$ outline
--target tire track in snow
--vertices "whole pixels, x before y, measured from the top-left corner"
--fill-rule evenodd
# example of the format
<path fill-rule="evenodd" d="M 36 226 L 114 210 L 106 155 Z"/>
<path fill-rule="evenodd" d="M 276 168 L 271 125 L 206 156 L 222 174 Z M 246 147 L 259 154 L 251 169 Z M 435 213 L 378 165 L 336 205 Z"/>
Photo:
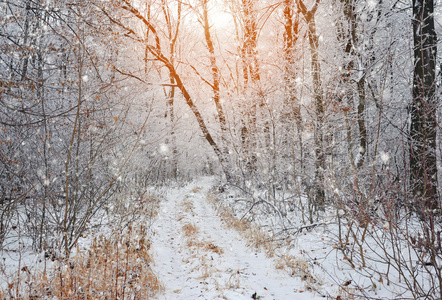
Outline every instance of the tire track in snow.
<path fill-rule="evenodd" d="M 267 257 L 262 253 L 256 252 L 248 248 L 238 232 L 225 226 L 212 207 L 206 200 L 206 196 L 210 183 L 210 179 L 205 179 L 198 183 L 192 183 L 185 187 L 171 190 L 166 200 L 162 203 L 157 220 L 152 227 L 154 234 L 152 245 L 155 263 L 153 269 L 164 286 L 165 292 L 157 297 L 161 299 L 181 299 L 185 300 L 198 299 L 251 299 L 254 294 L 261 299 L 324 299 L 309 293 L 299 293 L 298 290 L 303 290 L 304 286 L 300 279 L 292 277 L 285 273 L 275 269 L 273 260 Z M 188 223 L 198 228 L 198 232 L 190 236 L 184 234 L 182 227 Z M 191 246 L 196 244 L 205 245 L 212 245 L 218 248 L 221 253 L 217 253 L 206 247 Z M 198 192 L 196 187 L 203 187 Z"/>

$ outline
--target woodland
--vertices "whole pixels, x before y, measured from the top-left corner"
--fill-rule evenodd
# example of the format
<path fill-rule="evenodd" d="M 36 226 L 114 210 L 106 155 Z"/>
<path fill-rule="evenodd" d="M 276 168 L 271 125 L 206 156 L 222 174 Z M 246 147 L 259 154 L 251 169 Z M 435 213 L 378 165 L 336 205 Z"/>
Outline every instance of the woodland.
<path fill-rule="evenodd" d="M 330 233 L 321 237 L 333 255 L 343 257 L 343 264 L 370 283 L 370 289 L 357 284 L 350 290 L 341 283 L 341 299 L 378 298 L 373 292 L 381 286 L 390 287 L 390 298 L 442 299 L 441 189 L 442 143 L 439 123 L 442 62 L 438 48 L 442 34 L 442 2 L 438 0 L 43 0 L 0 0 L 0 254 L 0 272 L 6 277 L 9 253 L 42 253 L 44 260 L 72 266 L 84 238 L 89 235 L 94 248 L 110 248 L 108 242 L 93 233 L 117 225 L 126 233 L 150 238 L 148 227 L 128 225 L 139 219 L 140 212 L 154 219 L 151 208 L 162 201 L 161 191 L 209 176 L 214 180 L 211 194 L 216 195 L 215 206 L 225 205 L 241 220 L 269 233 L 263 238 L 279 242 L 321 229 Z M 30 283 L 22 278 L 32 272 L 19 263 L 17 276 L 0 286 L 0 299 L 42 299 L 49 286 L 60 286 L 59 300 L 69 294 L 61 276 L 39 275 L 40 288 L 28 289 Z M 124 299 L 124 292 L 107 299 Z M 140 246 L 129 255 L 141 255 Z M 313 266 L 315 258 L 305 259 Z M 323 297 L 338 297 L 322 293 Z"/>

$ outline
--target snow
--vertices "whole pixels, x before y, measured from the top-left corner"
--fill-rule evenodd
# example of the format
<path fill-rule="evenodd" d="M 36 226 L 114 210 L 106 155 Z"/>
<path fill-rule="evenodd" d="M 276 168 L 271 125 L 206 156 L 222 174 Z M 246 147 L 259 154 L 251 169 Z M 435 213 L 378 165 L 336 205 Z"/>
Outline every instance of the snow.
<path fill-rule="evenodd" d="M 123 203 L 126 211 L 133 210 L 140 213 L 136 223 L 150 228 L 152 268 L 160 283 L 161 291 L 155 299 L 252 299 L 253 294 L 258 299 L 320 299 L 352 296 L 356 294 L 379 299 L 391 299 L 399 296 L 412 297 L 399 273 L 390 267 L 393 258 L 399 255 L 410 269 L 420 272 L 419 281 L 424 287 L 432 282 L 429 274 L 425 273 L 416 249 L 408 248 L 406 236 L 399 235 L 390 241 L 390 231 L 402 227 L 387 220 L 369 227 L 365 231 L 356 225 L 351 228 L 364 249 L 366 268 L 360 268 L 361 262 L 355 252 L 351 259 L 355 266 L 351 266 L 347 257 L 351 244 L 343 247 L 338 232 L 345 235 L 344 220 L 345 211 L 341 210 L 342 226 L 336 223 L 334 214 L 324 214 L 312 224 L 304 224 L 294 211 L 285 211 L 284 217 L 275 212 L 275 207 L 267 211 L 259 209 L 269 206 L 255 206 L 252 213 L 247 205 L 249 200 L 226 187 L 225 193 L 214 197 L 212 186 L 216 183 L 214 178 L 204 177 L 184 185 L 149 189 L 149 193 L 162 193 L 159 202 L 147 202 L 134 209 L 135 202 L 128 200 Z M 18 242 L 7 243 L 0 253 L 0 290 L 7 290 L 7 284 L 14 281 L 18 276 L 25 277 L 24 266 L 33 272 L 44 269 L 50 270 L 54 265 L 50 258 L 45 258 L 45 253 L 33 253 L 30 240 L 19 235 L 21 228 L 14 228 L 11 233 L 20 237 Z M 127 222 L 117 221 L 118 215 L 95 220 L 93 224 L 103 224 L 79 239 L 78 249 L 87 250 L 95 236 L 110 236 L 113 227 L 119 233 L 118 227 Z M 267 236 L 247 235 L 247 229 L 240 231 L 234 229 L 223 210 L 226 206 L 232 208 L 232 214 L 241 217 L 253 228 L 258 227 L 271 234 Z M 272 255 L 263 247 L 255 247 L 254 242 L 260 245 L 268 238 L 283 241 L 272 249 Z M 415 235 L 420 225 L 405 220 L 408 224 L 407 230 Z M 152 205 L 152 212 L 142 205 Z M 289 239 L 282 238 L 287 232 Z"/>
<path fill-rule="evenodd" d="M 276 269 L 273 259 L 266 257 L 264 253 L 254 251 L 248 247 L 240 234 L 233 229 L 229 229 L 217 214 L 213 207 L 207 202 L 206 195 L 211 184 L 211 179 L 205 178 L 183 187 L 171 189 L 168 194 L 160 209 L 159 215 L 152 228 L 153 233 L 152 250 L 155 263 L 153 269 L 164 286 L 164 293 L 157 297 L 161 299 L 252 299 L 252 295 L 266 299 L 324 299 L 321 297 L 305 291 L 304 283 L 298 278 L 292 277 L 283 271 Z M 195 244 L 199 243 L 212 245 L 219 249 L 219 253 L 196 246 L 189 247 L 189 239 Z M 195 234 L 189 237 L 184 234 L 183 227 L 187 224 L 193 224 L 198 230 Z M 188 208 L 191 202 L 191 209 L 184 209 L 185 204 Z"/>
<path fill-rule="evenodd" d="M 161 144 L 160 147 L 160 153 L 164 154 L 168 153 L 169 149 L 168 150 L 168 145 L 164 144 Z"/>
<path fill-rule="evenodd" d="M 390 157 L 388 153 L 382 152 L 381 151 L 380 158 L 382 162 L 382 163 L 387 164 L 389 161 Z"/>

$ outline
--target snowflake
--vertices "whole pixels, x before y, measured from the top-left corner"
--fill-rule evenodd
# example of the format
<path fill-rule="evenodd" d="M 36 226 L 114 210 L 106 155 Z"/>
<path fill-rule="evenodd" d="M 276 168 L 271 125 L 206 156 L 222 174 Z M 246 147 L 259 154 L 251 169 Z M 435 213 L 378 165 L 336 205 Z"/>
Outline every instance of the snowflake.
<path fill-rule="evenodd" d="M 384 152 L 381 152 L 380 157 L 381 161 L 385 164 L 387 164 L 390 158 L 389 154 Z"/>

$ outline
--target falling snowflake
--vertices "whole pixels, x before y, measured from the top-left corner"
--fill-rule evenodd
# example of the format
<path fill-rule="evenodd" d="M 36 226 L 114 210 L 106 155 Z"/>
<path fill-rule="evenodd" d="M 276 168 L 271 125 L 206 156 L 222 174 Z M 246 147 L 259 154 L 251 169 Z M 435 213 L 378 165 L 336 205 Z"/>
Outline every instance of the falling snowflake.
<path fill-rule="evenodd" d="M 166 154 L 168 151 L 169 150 L 167 145 L 165 144 L 161 144 L 160 147 L 160 151 L 162 154 Z"/>
<path fill-rule="evenodd" d="M 382 163 L 387 164 L 390 158 L 389 154 L 384 152 L 381 152 L 380 154 L 380 158 L 382 162 Z"/>

